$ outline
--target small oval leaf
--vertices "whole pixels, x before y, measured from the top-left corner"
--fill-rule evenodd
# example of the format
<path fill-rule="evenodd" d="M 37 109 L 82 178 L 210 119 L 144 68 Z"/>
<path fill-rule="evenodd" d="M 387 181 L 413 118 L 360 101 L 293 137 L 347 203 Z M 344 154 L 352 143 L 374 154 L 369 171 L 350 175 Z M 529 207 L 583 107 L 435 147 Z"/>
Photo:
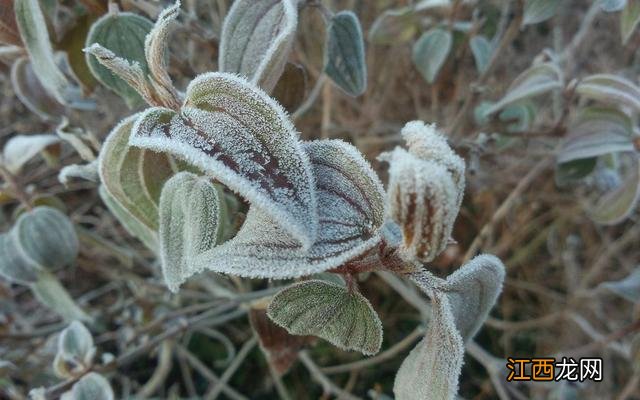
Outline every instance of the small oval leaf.
<path fill-rule="evenodd" d="M 627 0 L 600 0 L 600 5 L 603 11 L 608 12 L 614 12 L 622 10 L 626 5 L 627 4 Z"/>
<path fill-rule="evenodd" d="M 358 292 L 350 290 L 343 286 L 319 280 L 309 280 L 292 285 L 276 294 L 267 309 L 267 315 L 277 324 L 283 327 L 290 333 L 296 335 L 313 335 L 323 338 L 341 349 L 359 351 L 366 355 L 372 355 L 379 351 L 382 341 L 382 325 L 378 316 L 371 306 L 368 300 Z"/>
<path fill-rule="evenodd" d="M 589 215 L 595 222 L 606 225 L 613 225 L 624 221 L 636 209 L 640 196 L 640 162 L 637 154 L 631 154 L 632 161 L 627 176 L 622 184 L 616 189 L 602 196 L 595 205 L 588 210 Z"/>
<path fill-rule="evenodd" d="M 470 45 L 474 58 L 476 67 L 480 73 L 485 72 L 487 68 L 493 53 L 493 47 L 490 41 L 486 37 L 482 35 L 478 35 L 473 37 L 470 41 Z"/>
<path fill-rule="evenodd" d="M 58 339 L 58 355 L 67 361 L 79 363 L 89 366 L 92 360 L 96 350 L 94 346 L 93 337 L 87 328 L 79 321 L 73 321 L 69 326 L 62 331 Z"/>
<path fill-rule="evenodd" d="M 267 92 L 271 92 L 282 73 L 293 44 L 298 20 L 298 0 L 254 1 L 256 0 L 236 0 L 226 16 L 223 26 L 219 52 L 219 71 L 239 74 L 260 87 Z"/>
<path fill-rule="evenodd" d="M 334 83 L 348 94 L 355 97 L 364 93 L 367 85 L 367 71 L 362 31 L 359 20 L 355 14 L 349 11 L 343 11 L 334 15 L 329 24 L 326 43 L 324 72 L 332 79 Z"/>
<path fill-rule="evenodd" d="M 440 28 L 433 28 L 422 35 L 416 42 L 413 47 L 412 58 L 415 65 L 424 78 L 430 83 L 434 82 L 439 72 L 451 50 L 452 44 L 452 36 L 451 32 Z"/>
<path fill-rule="evenodd" d="M 90 372 L 80 379 L 72 388 L 72 400 L 114 400 L 114 394 L 112 389 L 107 380 L 96 372 Z"/>
<path fill-rule="evenodd" d="M 527 0 L 525 4 L 523 21 L 522 22 L 523 26 L 540 23 L 553 17 L 556 13 L 560 4 L 560 0 Z"/>
<path fill-rule="evenodd" d="M 11 80 L 13 88 L 18 98 L 28 109 L 36 114 L 44 120 L 50 120 L 55 119 L 64 114 L 64 108 L 43 86 L 37 76 L 28 58 L 22 57 L 14 62 L 11 69 Z"/>
<path fill-rule="evenodd" d="M 22 254 L 14 234 L 8 233 L 0 234 L 0 253 L 2 256 L 0 259 L 0 275 L 12 282 L 23 284 L 29 284 L 37 281 L 38 273 L 43 267 Z"/>
<path fill-rule="evenodd" d="M 412 8 L 408 7 L 403 8 L 388 10 L 379 15 L 373 23 L 369 30 L 368 37 L 369 42 L 379 45 L 396 45 L 408 42 L 414 37 L 418 30 L 419 24 L 419 18 Z"/>

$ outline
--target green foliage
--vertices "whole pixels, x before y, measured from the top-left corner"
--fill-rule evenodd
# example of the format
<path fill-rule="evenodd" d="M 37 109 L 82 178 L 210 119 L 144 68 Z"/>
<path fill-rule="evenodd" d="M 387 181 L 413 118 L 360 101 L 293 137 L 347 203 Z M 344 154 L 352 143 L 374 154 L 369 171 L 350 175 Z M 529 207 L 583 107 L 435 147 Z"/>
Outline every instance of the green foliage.
<path fill-rule="evenodd" d="M 87 328 L 80 321 L 73 321 L 70 325 L 61 332 L 58 339 L 58 347 L 56 356 L 54 362 L 54 370 L 59 377 L 64 378 L 70 378 L 85 371 L 92 363 L 96 350 L 94 346 L 93 337 Z"/>
<path fill-rule="evenodd" d="M 470 41 L 470 45 L 475 61 L 476 67 L 480 73 L 484 73 L 488 66 L 490 60 L 493 54 L 493 47 L 490 41 L 486 37 L 481 35 L 473 36 Z"/>
<path fill-rule="evenodd" d="M 524 10 L 524 15 L 522 23 L 524 25 L 536 24 L 547 20 L 553 17 L 556 13 L 561 2 L 561 0 L 526 0 Z"/>
<path fill-rule="evenodd" d="M 343 11 L 333 16 L 328 26 L 325 53 L 325 60 L 324 71 L 339 87 L 352 96 L 358 96 L 364 93 L 367 83 L 367 73 L 363 38 L 360 23 L 356 15 L 349 11 Z"/>
<path fill-rule="evenodd" d="M 40 134 L 38 135 L 21 135 L 15 136 L 8 140 L 4 146 L 2 155 L 0 161 L 11 173 L 18 173 L 27 162 L 47 148 L 59 142 L 59 138 L 54 135 L 48 134 Z"/>
<path fill-rule="evenodd" d="M 99 374 L 94 372 L 90 372 L 81 378 L 73 387 L 71 391 L 64 394 L 61 398 L 61 400 L 114 400 L 114 394 L 108 381 L 104 377 Z"/>
<path fill-rule="evenodd" d="M 268 316 L 277 324 L 283 327 L 290 333 L 296 335 L 313 335 L 323 338 L 341 349 L 358 351 L 366 355 L 376 354 L 379 350 L 382 342 L 382 325 L 378 316 L 366 298 L 356 291 L 340 285 L 318 280 L 310 280 L 295 284 L 281 291 L 273 298 L 267 310 Z"/>
<path fill-rule="evenodd" d="M 636 112 L 640 112 L 640 87 L 626 78 L 620 76 L 608 74 L 595 74 L 582 79 L 575 88 L 575 92 L 582 97 L 599 101 L 608 104 L 616 105 L 621 104 L 629 107 Z"/>
<path fill-rule="evenodd" d="M 451 32 L 442 28 L 433 28 L 422 35 L 416 42 L 413 47 L 412 58 L 415 65 L 421 74 L 428 83 L 433 83 L 446 60 L 451 50 L 453 40 Z"/>
<path fill-rule="evenodd" d="M 628 42 L 640 21 L 640 1 L 636 0 L 627 0 L 625 7 L 622 10 L 620 20 L 621 34 L 624 45 Z"/>
<path fill-rule="evenodd" d="M 368 35 L 368 39 L 372 44 L 381 45 L 389 45 L 405 43 L 411 40 L 415 36 L 418 31 L 419 25 L 419 20 L 413 9 L 409 7 L 404 8 L 388 10 L 379 15 L 370 27 Z"/>

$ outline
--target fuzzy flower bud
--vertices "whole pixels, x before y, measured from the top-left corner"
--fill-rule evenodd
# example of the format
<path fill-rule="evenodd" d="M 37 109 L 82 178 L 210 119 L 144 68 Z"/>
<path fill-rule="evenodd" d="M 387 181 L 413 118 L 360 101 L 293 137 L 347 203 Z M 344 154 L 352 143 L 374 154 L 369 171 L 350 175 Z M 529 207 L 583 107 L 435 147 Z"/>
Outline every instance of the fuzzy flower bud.
<path fill-rule="evenodd" d="M 453 152 L 443 135 L 437 131 L 434 125 L 427 125 L 420 121 L 413 121 L 406 124 L 401 133 L 407 145 L 408 150 L 398 147 L 391 152 L 381 155 L 380 159 L 390 164 L 387 198 L 387 210 L 389 218 L 399 224 L 403 234 L 402 253 L 408 258 L 427 262 L 431 261 L 444 250 L 450 239 L 451 231 L 463 197 L 465 180 L 464 175 L 465 165 L 463 159 Z"/>

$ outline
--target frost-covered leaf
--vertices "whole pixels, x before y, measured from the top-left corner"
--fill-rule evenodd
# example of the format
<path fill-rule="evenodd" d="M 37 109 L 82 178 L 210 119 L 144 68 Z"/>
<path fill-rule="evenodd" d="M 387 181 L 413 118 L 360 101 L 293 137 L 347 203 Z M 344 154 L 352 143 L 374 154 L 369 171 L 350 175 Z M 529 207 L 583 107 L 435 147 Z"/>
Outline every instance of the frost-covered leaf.
<path fill-rule="evenodd" d="M 14 0 L 15 15 L 22 39 L 25 45 L 31 61 L 31 66 L 42 85 L 59 103 L 82 109 L 89 109 L 93 107 L 92 103 L 82 100 L 82 95 L 79 87 L 69 80 L 58 66 L 55 60 L 45 20 L 41 9 L 38 0 Z"/>
<path fill-rule="evenodd" d="M 278 101 L 288 113 L 293 113 L 302 104 L 306 96 L 307 88 L 307 73 L 302 65 L 291 63 L 287 63 L 283 73 L 272 93 L 272 97 Z"/>
<path fill-rule="evenodd" d="M 261 90 L 243 79 L 227 73 L 210 73 L 197 77 L 188 87 L 184 104 L 179 112 L 164 108 L 150 108 L 137 119 L 132 129 L 130 144 L 148 149 L 176 154 L 191 164 L 203 169 L 235 192 L 240 194 L 250 203 L 272 217 L 287 231 L 308 248 L 314 241 L 318 224 L 313 177 L 307 157 L 303 150 L 294 127 L 280 106 Z"/>
<path fill-rule="evenodd" d="M 423 400 L 427 399 L 440 400 L 453 400 L 457 394 L 458 388 L 458 378 L 460 374 L 464 355 L 464 348 L 463 341 L 456 328 L 447 296 L 439 292 L 435 292 L 430 295 L 432 306 L 432 311 L 424 339 L 415 347 L 403 362 L 398 371 L 395 379 L 393 391 L 397 400 Z"/>
<path fill-rule="evenodd" d="M 84 376 L 72 387 L 70 400 L 114 400 L 114 393 L 108 381 L 104 377 L 99 374 L 94 372 L 90 372 Z"/>
<path fill-rule="evenodd" d="M 501 291 L 505 275 L 505 267 L 499 259 L 491 255 L 480 255 L 471 260 L 449 276 L 441 288 L 448 298 L 456 326 L 464 342 L 470 340 L 477 332 L 485 321 L 489 312 L 495 303 Z"/>
<path fill-rule="evenodd" d="M 99 173 L 106 192 L 125 210 L 142 224 L 152 231 L 158 231 L 158 203 L 162 186 L 173 173 L 172 165 L 167 155 L 130 146 L 129 142 L 134 122 L 139 118 L 140 114 L 136 114 L 124 120 L 114 128 L 105 141 L 101 150 L 99 161 Z"/>
<path fill-rule="evenodd" d="M 367 83 L 367 70 L 362 32 L 359 20 L 353 12 L 343 11 L 333 15 L 328 27 L 325 51 L 324 72 L 342 89 L 351 96 L 358 96 L 364 93 Z"/>
<path fill-rule="evenodd" d="M 634 303 L 640 303 L 640 268 L 637 268 L 624 279 L 617 281 L 604 282 L 600 286 L 605 289 Z"/>
<path fill-rule="evenodd" d="M 83 321 L 88 323 L 92 323 L 92 318 L 87 314 L 75 303 L 73 299 L 64 287 L 60 283 L 54 275 L 46 271 L 40 271 L 36 282 L 30 284 L 30 288 L 40 303 L 57 313 L 67 321 L 72 321 L 76 320 Z"/>
<path fill-rule="evenodd" d="M 67 118 L 63 117 L 62 121 L 56 129 L 56 134 L 63 140 L 72 146 L 84 161 L 90 162 L 94 161 L 96 157 L 95 156 L 93 150 L 85 141 L 88 137 L 88 136 L 84 130 L 80 128 L 76 128 L 69 126 L 69 122 Z"/>
<path fill-rule="evenodd" d="M 75 229 L 68 217 L 54 208 L 43 206 L 21 214 L 13 227 L 12 233 L 20 247 L 20 252 L 33 263 L 52 270 L 68 265 L 74 262 L 79 250 L 79 244 Z"/>
<path fill-rule="evenodd" d="M 108 208 L 111 213 L 117 218 L 124 227 L 128 233 L 137 238 L 146 246 L 155 253 L 157 253 L 159 248 L 157 231 L 151 229 L 135 217 L 119 202 L 106 190 L 104 184 L 99 189 L 99 194 L 102 200 Z"/>
<path fill-rule="evenodd" d="M 631 37 L 634 32 L 640 21 L 640 0 L 628 0 L 624 8 L 621 13 L 620 20 L 621 32 L 623 43 L 626 44 Z"/>
<path fill-rule="evenodd" d="M 193 274 L 194 260 L 197 255 L 216 246 L 221 237 L 220 226 L 221 211 L 222 206 L 217 189 L 205 178 L 186 172 L 180 172 L 167 181 L 163 188 L 160 200 L 160 225 L 159 232 L 162 267 L 165 282 L 171 291 L 176 292 L 182 283 Z"/>
<path fill-rule="evenodd" d="M 369 250 L 380 240 L 379 230 L 384 220 L 383 188 L 376 174 L 355 147 L 338 140 L 306 142 L 304 147 L 312 165 L 318 199 L 319 224 L 318 235 L 311 249 L 305 250 L 302 245 L 261 208 L 252 204 L 243 227 L 233 239 L 203 254 L 198 261 L 200 268 L 247 277 L 264 277 L 280 279 L 304 276 L 337 267 Z"/>
<path fill-rule="evenodd" d="M 75 164 L 66 166 L 61 169 L 58 175 L 59 182 L 66 186 L 70 179 L 81 179 L 93 182 L 99 182 L 98 163 L 96 159 L 92 162 L 87 164 Z"/>
<path fill-rule="evenodd" d="M 93 24 L 87 36 L 85 47 L 89 47 L 96 43 L 111 51 L 116 56 L 137 64 L 147 74 L 149 70 L 145 56 L 144 41 L 147 34 L 151 31 L 153 24 L 150 20 L 136 14 L 125 12 L 106 13 Z M 125 100 L 126 104 L 131 108 L 141 105 L 143 101 L 137 91 L 126 82 L 100 63 L 93 54 L 87 52 L 86 56 L 88 65 L 95 78 L 108 88 L 116 93 Z"/>
<path fill-rule="evenodd" d="M 594 107 L 583 110 L 575 123 L 569 127 L 567 138 L 557 157 L 557 162 L 561 164 L 580 159 L 591 158 L 607 154 L 634 150 L 632 134 L 633 130 L 633 123 L 630 117 L 617 109 L 599 108 Z"/>
<path fill-rule="evenodd" d="M 563 88 L 563 76 L 561 71 L 554 63 L 544 63 L 532 66 L 521 74 L 513 81 L 504 97 L 485 111 L 485 115 L 490 115 L 507 106 L 519 101 L 546 93 L 553 90 Z"/>
<path fill-rule="evenodd" d="M 401 226 L 403 238 L 402 251 L 412 258 L 427 262 L 432 260 L 443 251 L 449 242 L 453 224 L 457 216 L 464 192 L 465 181 L 464 176 L 465 165 L 463 160 L 450 148 L 445 137 L 432 125 L 426 125 L 421 121 L 414 121 L 406 124 L 401 133 L 408 146 L 408 151 L 399 147 L 390 153 L 383 154 L 379 159 L 389 162 L 390 166 L 389 174 L 390 178 L 387 193 L 387 211 L 391 219 Z"/>
<path fill-rule="evenodd" d="M 613 12 L 622 10 L 626 5 L 627 4 L 627 0 L 600 0 L 600 5 L 603 11 L 608 12 Z"/>
<path fill-rule="evenodd" d="M 631 81 L 619 76 L 608 74 L 596 74 L 588 77 L 580 81 L 575 90 L 580 96 L 614 105 L 622 104 L 630 107 L 637 112 L 640 110 L 640 87 Z"/>
<path fill-rule="evenodd" d="M 419 25 L 419 18 L 411 7 L 403 7 L 403 8 L 387 10 L 378 16 L 369 29 L 368 37 L 368 41 L 374 44 L 383 45 L 396 45 L 408 42 L 413 38 L 418 31 Z"/>
<path fill-rule="evenodd" d="M 88 329 L 79 321 L 73 321 L 60 334 L 58 338 L 58 345 L 56 358 L 62 361 L 85 368 L 91 365 L 96 350 L 92 336 Z"/>
<path fill-rule="evenodd" d="M 606 12 L 614 12 L 622 10 L 627 4 L 627 0 L 600 0 L 601 9 Z"/>
<path fill-rule="evenodd" d="M 606 225 L 613 225 L 624 221 L 637 207 L 640 196 L 640 162 L 636 154 L 631 155 L 632 161 L 627 176 L 622 184 L 617 188 L 607 193 L 599 199 L 595 205 L 588 210 L 590 216 L 595 222 Z"/>
<path fill-rule="evenodd" d="M 35 73 L 28 58 L 23 57 L 16 60 L 13 64 L 11 70 L 11 80 L 13 88 L 18 98 L 28 109 L 36 114 L 41 118 L 45 120 L 55 119 L 64 112 L 64 107 L 43 87 Z"/>
<path fill-rule="evenodd" d="M 484 35 L 478 35 L 473 37 L 470 41 L 470 45 L 475 61 L 476 67 L 480 73 L 484 73 L 488 65 L 490 60 L 493 53 L 493 47 L 491 43 Z"/>
<path fill-rule="evenodd" d="M 49 134 L 39 134 L 35 135 L 20 135 L 12 137 L 5 145 L 3 151 L 1 161 L 8 170 L 14 174 L 19 172 L 26 163 L 46 148 L 61 141 L 57 136 Z"/>
<path fill-rule="evenodd" d="M 22 44 L 19 31 L 16 20 L 13 1 L 5 1 L 0 3 L 0 43 L 11 45 L 21 46 Z"/>
<path fill-rule="evenodd" d="M 433 28 L 422 35 L 416 42 L 413 47 L 412 58 L 415 65 L 424 78 L 430 83 L 434 82 L 439 72 L 451 50 L 453 38 L 450 31 L 440 28 Z"/>
<path fill-rule="evenodd" d="M 219 53 L 219 71 L 240 74 L 269 93 L 275 86 L 283 70 L 294 41 L 298 20 L 298 0 L 235 0 L 225 19 L 222 31 Z"/>
<path fill-rule="evenodd" d="M 556 13 L 561 1 L 559 0 L 526 0 L 524 11 L 524 15 L 522 23 L 524 25 L 536 24 L 547 20 L 553 17 Z"/>
<path fill-rule="evenodd" d="M 358 292 L 342 286 L 318 280 L 309 280 L 292 285 L 276 294 L 267 309 L 268 316 L 277 324 L 283 327 L 290 333 L 296 335 L 313 335 L 323 338 L 341 349 L 359 351 L 366 355 L 376 354 L 379 350 L 382 342 L 382 325 L 378 316 L 367 299 Z"/>
<path fill-rule="evenodd" d="M 16 236 L 12 232 L 0 234 L 0 275 L 10 281 L 22 284 L 34 283 L 37 279 L 38 271 L 42 270 L 42 266 L 34 262 L 29 258 L 24 256 L 19 245 L 16 241 Z"/>
<path fill-rule="evenodd" d="M 422 11 L 430 9 L 448 7 L 452 5 L 452 0 L 419 0 L 414 6 L 415 11 Z"/>

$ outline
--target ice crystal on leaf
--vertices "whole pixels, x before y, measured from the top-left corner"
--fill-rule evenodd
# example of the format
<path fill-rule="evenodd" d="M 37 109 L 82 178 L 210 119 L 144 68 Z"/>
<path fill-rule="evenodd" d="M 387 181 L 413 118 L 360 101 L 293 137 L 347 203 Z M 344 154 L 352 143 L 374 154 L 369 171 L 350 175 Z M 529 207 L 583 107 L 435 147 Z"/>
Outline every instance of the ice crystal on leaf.
<path fill-rule="evenodd" d="M 432 126 L 419 121 L 408 122 L 401 132 L 408 146 L 408 151 L 402 148 L 397 148 L 393 151 L 382 155 L 381 159 L 390 163 L 390 180 L 387 192 L 388 212 L 391 219 L 400 225 L 403 233 L 402 250 L 408 258 L 427 262 L 432 260 L 443 251 L 449 241 L 454 222 L 459 210 L 464 191 L 464 161 L 454 153 L 443 136 Z"/>
<path fill-rule="evenodd" d="M 318 224 L 313 177 L 307 157 L 302 148 L 295 129 L 280 106 L 262 91 L 245 80 L 230 74 L 218 73 L 209 73 L 197 77 L 188 87 L 184 104 L 179 112 L 159 107 L 148 109 L 135 121 L 129 143 L 134 146 L 176 154 L 191 164 L 199 167 L 242 196 L 250 203 L 280 222 L 282 227 L 307 248 L 314 242 Z"/>
<path fill-rule="evenodd" d="M 245 77 L 268 92 L 274 88 L 283 71 L 295 37 L 298 18 L 297 8 L 299 0 L 271 0 L 267 1 L 243 0 L 236 0 L 230 10 L 225 20 L 221 36 L 219 55 L 219 71 L 224 72 L 236 73 Z"/>

